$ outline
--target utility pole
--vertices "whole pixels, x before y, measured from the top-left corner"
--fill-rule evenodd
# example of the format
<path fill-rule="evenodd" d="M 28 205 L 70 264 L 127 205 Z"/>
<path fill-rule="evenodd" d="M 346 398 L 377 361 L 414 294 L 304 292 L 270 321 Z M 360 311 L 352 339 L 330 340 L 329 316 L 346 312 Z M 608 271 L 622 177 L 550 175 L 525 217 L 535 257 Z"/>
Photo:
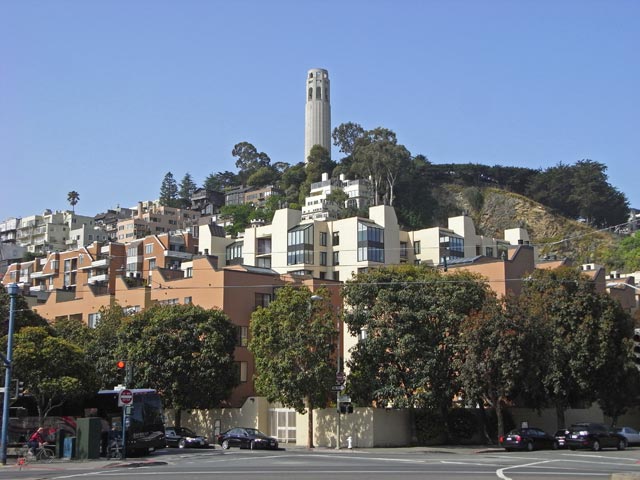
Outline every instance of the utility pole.
<path fill-rule="evenodd" d="M 7 290 L 10 297 L 10 305 L 8 331 L 7 353 L 3 360 L 5 364 L 5 377 L 3 407 L 1 441 L 2 443 L 0 460 L 2 465 L 6 465 L 7 461 L 8 423 L 9 425 L 9 404 L 11 396 L 9 392 L 11 382 L 12 364 L 13 335 L 15 319 L 15 309 L 16 298 L 19 292 L 19 287 L 17 283 L 12 283 L 7 286 Z"/>

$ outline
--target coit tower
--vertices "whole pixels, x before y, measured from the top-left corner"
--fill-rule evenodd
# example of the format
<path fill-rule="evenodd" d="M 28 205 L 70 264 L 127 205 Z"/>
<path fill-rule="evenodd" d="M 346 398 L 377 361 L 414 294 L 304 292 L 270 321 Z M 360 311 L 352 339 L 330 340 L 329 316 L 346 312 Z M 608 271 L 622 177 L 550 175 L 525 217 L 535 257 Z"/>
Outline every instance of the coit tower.
<path fill-rule="evenodd" d="M 305 163 L 306 163 L 311 150 L 314 145 L 320 145 L 331 154 L 331 119 L 330 96 L 330 82 L 327 70 L 316 68 L 309 70 L 307 75 L 306 92 L 305 137 Z"/>

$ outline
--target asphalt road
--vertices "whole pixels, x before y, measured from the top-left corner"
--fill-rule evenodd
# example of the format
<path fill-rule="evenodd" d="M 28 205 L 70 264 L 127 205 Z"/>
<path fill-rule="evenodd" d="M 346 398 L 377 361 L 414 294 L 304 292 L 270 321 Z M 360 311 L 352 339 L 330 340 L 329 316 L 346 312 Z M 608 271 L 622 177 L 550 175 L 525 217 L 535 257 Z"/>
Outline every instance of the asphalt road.
<path fill-rule="evenodd" d="M 236 480 L 249 479 L 269 480 L 292 479 L 313 480 L 317 479 L 346 480 L 387 479 L 401 480 L 408 479 L 450 480 L 465 479 L 536 480 L 563 479 L 609 479 L 612 473 L 636 473 L 640 479 L 640 447 L 619 452 L 612 450 L 598 452 L 582 451 L 568 451 L 504 452 L 496 449 L 484 450 L 466 448 L 456 449 L 392 449 L 340 450 L 318 449 L 311 451 L 299 447 L 280 451 L 214 450 L 186 450 L 168 449 L 144 458 L 121 461 L 59 461 L 49 464 L 29 464 L 21 469 L 12 463 L 0 468 L 0 479 L 18 480 L 23 479 L 133 479 L 174 480 L 178 479 L 201 480 L 232 478 Z"/>

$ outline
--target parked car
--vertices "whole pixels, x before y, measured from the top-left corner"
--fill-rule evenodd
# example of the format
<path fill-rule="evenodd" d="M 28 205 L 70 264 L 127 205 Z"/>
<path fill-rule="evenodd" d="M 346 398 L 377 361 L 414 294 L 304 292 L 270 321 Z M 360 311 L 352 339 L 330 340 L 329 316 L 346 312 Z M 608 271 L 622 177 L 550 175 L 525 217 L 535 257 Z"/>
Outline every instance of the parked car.
<path fill-rule="evenodd" d="M 566 439 L 567 434 L 568 435 L 569 431 L 566 429 L 560 429 L 562 430 L 557 430 L 554 435 L 555 438 L 558 443 L 558 448 L 567 448 Z"/>
<path fill-rule="evenodd" d="M 217 442 L 223 449 L 227 449 L 231 447 L 235 447 L 255 449 L 278 449 L 278 440 L 267 435 L 254 428 L 245 428 L 235 427 L 217 436 Z"/>
<path fill-rule="evenodd" d="M 558 443 L 555 437 L 538 428 L 532 427 L 522 428 L 512 430 L 507 434 L 499 438 L 500 445 L 508 451 L 517 449 L 530 451 L 540 449 L 558 449 Z"/>
<path fill-rule="evenodd" d="M 624 436 L 603 424 L 595 423 L 577 423 L 569 427 L 569 433 L 567 434 L 566 441 L 568 447 L 573 450 L 579 448 L 591 449 L 597 451 L 603 448 L 616 448 L 623 451 L 628 445 L 628 441 Z"/>
<path fill-rule="evenodd" d="M 632 427 L 619 427 L 614 429 L 616 432 L 624 436 L 627 440 L 628 445 L 636 444 L 640 444 L 640 432 Z"/>
<path fill-rule="evenodd" d="M 209 446 L 206 437 L 197 434 L 189 428 L 181 427 L 165 427 L 165 438 L 167 447 L 190 448 L 204 448 Z"/>

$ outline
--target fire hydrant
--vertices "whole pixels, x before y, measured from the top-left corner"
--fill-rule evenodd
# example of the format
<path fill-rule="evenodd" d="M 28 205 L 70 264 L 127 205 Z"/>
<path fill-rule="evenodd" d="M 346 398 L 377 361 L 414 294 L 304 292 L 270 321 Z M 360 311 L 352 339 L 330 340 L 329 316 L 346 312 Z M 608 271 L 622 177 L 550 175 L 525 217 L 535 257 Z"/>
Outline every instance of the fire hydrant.
<path fill-rule="evenodd" d="M 352 437 L 350 436 L 348 437 L 347 438 L 347 447 L 348 449 L 352 449 L 353 448 L 352 441 Z"/>

